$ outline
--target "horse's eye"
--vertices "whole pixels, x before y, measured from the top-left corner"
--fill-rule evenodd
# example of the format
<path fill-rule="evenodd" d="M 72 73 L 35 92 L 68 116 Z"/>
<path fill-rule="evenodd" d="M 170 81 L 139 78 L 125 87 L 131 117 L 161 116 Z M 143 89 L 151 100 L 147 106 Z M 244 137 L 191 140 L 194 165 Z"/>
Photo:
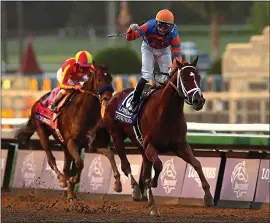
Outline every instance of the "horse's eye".
<path fill-rule="evenodd" d="M 99 82 L 103 81 L 99 78 L 96 80 Z"/>

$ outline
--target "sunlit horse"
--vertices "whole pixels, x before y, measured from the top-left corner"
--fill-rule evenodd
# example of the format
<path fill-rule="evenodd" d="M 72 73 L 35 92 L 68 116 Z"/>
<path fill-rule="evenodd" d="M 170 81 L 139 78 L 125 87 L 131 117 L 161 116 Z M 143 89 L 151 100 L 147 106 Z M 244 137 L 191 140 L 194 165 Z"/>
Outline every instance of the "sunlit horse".
<path fill-rule="evenodd" d="M 51 94 L 52 92 L 47 93 L 35 102 L 31 110 L 31 115 L 27 123 L 20 128 L 15 133 L 15 138 L 24 143 L 28 143 L 31 136 L 35 133 L 36 131 L 40 139 L 41 146 L 46 152 L 48 163 L 55 172 L 59 181 L 59 185 L 64 188 L 67 187 L 67 196 L 69 200 L 74 199 L 74 185 L 80 181 L 80 177 L 84 164 L 82 159 L 79 154 L 79 148 L 89 148 L 89 140 L 87 137 L 94 129 L 94 128 L 101 119 L 101 103 L 106 102 L 112 97 L 113 89 L 111 84 L 112 80 L 112 76 L 108 71 L 108 67 L 103 65 L 97 68 L 95 73 L 90 73 L 88 81 L 84 83 L 82 92 L 75 91 L 62 100 L 59 106 L 60 108 L 57 118 L 51 111 L 47 109 L 48 100 L 52 100 Z M 57 167 L 55 159 L 49 145 L 49 136 L 52 135 L 59 142 L 60 142 L 64 150 L 64 156 L 63 175 Z M 122 188 L 120 180 L 120 175 L 117 169 L 113 155 L 109 149 L 100 149 L 95 147 L 91 152 L 96 152 L 104 154 L 109 158 L 113 168 L 116 181 L 113 189 L 118 192 L 121 192 Z M 76 171 L 76 175 L 71 177 L 71 165 L 72 161 L 75 161 Z M 59 90 L 54 88 L 53 92 Z"/>
<path fill-rule="evenodd" d="M 142 154 L 143 158 L 143 166 L 142 177 L 145 184 L 151 215 L 158 215 L 159 212 L 156 206 L 152 192 L 151 187 L 156 188 L 158 184 L 158 179 L 163 167 L 162 163 L 158 156 L 160 152 L 165 153 L 171 151 L 188 163 L 192 165 L 197 172 L 202 183 L 202 187 L 205 193 L 204 202 L 206 206 L 213 206 L 213 198 L 210 191 L 210 187 L 204 175 L 200 162 L 195 158 L 187 141 L 187 123 L 186 123 L 183 110 L 185 102 L 198 111 L 203 108 L 205 101 L 200 88 L 200 76 L 196 68 L 198 57 L 190 64 L 186 63 L 183 64 L 177 60 L 177 69 L 163 88 L 150 92 L 148 97 L 138 112 L 138 119 L 133 119 L 133 124 L 123 123 L 125 116 L 119 119 L 119 114 L 126 111 L 124 102 L 128 108 L 128 98 L 131 98 L 130 94 L 133 89 L 129 88 L 116 93 L 112 99 L 108 102 L 103 119 L 104 125 L 112 137 L 115 149 L 121 160 L 121 170 L 130 178 L 133 191 L 132 197 L 139 200 L 142 196 L 137 183 L 132 175 L 130 164 L 127 158 L 124 144 L 124 140 L 128 137 L 135 143 L 137 143 Z M 151 180 L 151 170 L 153 164 L 155 174 Z"/>

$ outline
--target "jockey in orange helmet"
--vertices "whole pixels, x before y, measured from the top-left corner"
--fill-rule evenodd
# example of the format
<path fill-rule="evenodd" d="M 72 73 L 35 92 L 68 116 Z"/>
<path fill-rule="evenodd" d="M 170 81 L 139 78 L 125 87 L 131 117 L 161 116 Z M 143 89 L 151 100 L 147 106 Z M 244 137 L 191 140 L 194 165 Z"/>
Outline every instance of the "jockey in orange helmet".
<path fill-rule="evenodd" d="M 156 57 L 159 67 L 161 72 L 167 73 L 170 67 L 176 67 L 176 59 L 182 61 L 182 56 L 180 46 L 180 40 L 177 28 L 174 22 L 174 17 L 173 13 L 166 9 L 165 9 L 158 12 L 155 19 L 151 19 L 141 26 L 137 24 L 131 24 L 126 35 L 126 38 L 129 42 L 138 38 L 143 34 L 148 42 L 143 41 L 141 46 L 142 58 L 142 77 L 138 83 L 135 90 L 131 105 L 130 111 L 135 112 L 138 103 L 142 92 L 145 85 L 148 81 L 152 79 L 154 68 L 154 58 Z M 171 74 L 174 69 L 170 69 L 169 74 Z"/>
<path fill-rule="evenodd" d="M 80 90 L 83 86 L 79 83 L 82 82 L 86 82 L 88 79 L 88 75 L 89 73 L 94 71 L 95 69 L 93 65 L 93 61 L 92 57 L 90 53 L 86 51 L 80 51 L 76 53 L 75 58 L 70 58 L 65 61 L 60 69 L 58 70 L 57 75 L 57 79 L 59 83 L 59 85 L 61 89 L 56 96 L 49 107 L 48 107 L 50 110 L 55 112 L 56 108 L 58 104 L 62 99 L 62 98 L 73 90 Z"/>

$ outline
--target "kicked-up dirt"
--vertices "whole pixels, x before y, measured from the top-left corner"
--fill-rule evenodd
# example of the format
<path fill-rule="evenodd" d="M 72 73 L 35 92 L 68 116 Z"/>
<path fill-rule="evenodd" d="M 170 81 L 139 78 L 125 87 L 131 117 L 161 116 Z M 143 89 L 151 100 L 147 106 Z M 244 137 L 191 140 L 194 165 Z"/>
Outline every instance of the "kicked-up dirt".
<path fill-rule="evenodd" d="M 18 195 L 10 193 L 2 193 L 1 216 L 1 221 L 4 222 L 156 222 L 179 222 L 188 223 L 207 222 L 211 223 L 230 222 L 250 222 L 254 223 L 263 222 L 270 222 L 270 217 L 267 211 L 258 210 L 236 209 L 214 208 L 210 208 L 194 206 L 189 206 L 166 204 L 158 204 L 158 208 L 160 212 L 160 217 L 152 216 L 149 215 L 149 208 L 147 202 L 135 202 L 104 200 L 84 200 L 83 197 L 70 203 L 65 200 L 64 197 L 54 197 L 49 195 L 46 197 L 39 197 L 29 193 L 22 195 Z"/>

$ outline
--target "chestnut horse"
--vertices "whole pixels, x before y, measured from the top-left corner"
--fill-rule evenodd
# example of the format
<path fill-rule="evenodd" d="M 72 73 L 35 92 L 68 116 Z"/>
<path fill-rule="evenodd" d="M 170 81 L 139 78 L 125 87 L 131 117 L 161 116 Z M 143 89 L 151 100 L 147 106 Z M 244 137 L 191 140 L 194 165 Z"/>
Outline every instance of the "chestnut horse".
<path fill-rule="evenodd" d="M 192 165 L 199 175 L 205 195 L 204 202 L 206 206 L 213 206 L 213 198 L 210 191 L 210 186 L 205 177 L 200 162 L 194 156 L 190 147 L 187 141 L 187 123 L 186 123 L 183 110 L 185 102 L 193 107 L 197 111 L 201 110 L 204 106 L 205 100 L 200 88 L 200 76 L 196 69 L 198 57 L 190 64 L 186 63 L 183 64 L 177 60 L 177 68 L 170 79 L 166 83 L 163 89 L 158 89 L 152 92 L 148 97 L 146 102 L 142 105 L 138 113 L 137 127 L 141 133 L 142 140 L 134 133 L 135 125 L 121 122 L 116 118 L 120 110 L 117 110 L 133 89 L 129 88 L 116 93 L 112 99 L 107 104 L 103 120 L 105 127 L 112 137 L 116 152 L 121 160 L 121 168 L 125 175 L 130 178 L 133 191 L 132 197 L 139 200 L 142 196 L 138 184 L 132 175 L 130 164 L 127 158 L 124 145 L 124 141 L 127 137 L 137 144 L 142 155 L 143 159 L 143 166 L 142 177 L 146 190 L 151 215 L 160 215 L 156 206 L 152 192 L 151 187 L 156 188 L 158 185 L 158 178 L 163 166 L 161 161 L 158 156 L 159 152 L 164 153 L 171 151 L 188 163 Z M 151 180 L 151 173 L 152 165 L 153 165 L 155 173 Z"/>
<path fill-rule="evenodd" d="M 49 125 L 36 118 L 36 108 L 39 107 L 43 110 L 44 105 L 41 105 L 44 100 L 49 97 L 51 92 L 47 93 L 35 102 L 31 110 L 31 115 L 27 123 L 17 130 L 14 137 L 23 143 L 29 143 L 29 139 L 34 133 L 36 131 L 40 139 L 41 146 L 46 152 L 48 163 L 55 172 L 59 181 L 59 185 L 64 188 L 67 188 L 67 196 L 68 200 L 72 200 L 74 197 L 74 185 L 80 181 L 81 172 L 84 166 L 83 161 L 79 154 L 79 148 L 89 148 L 89 140 L 87 137 L 101 119 L 101 103 L 106 103 L 112 97 L 113 89 L 111 83 L 113 79 L 106 66 L 101 66 L 96 69 L 95 73 L 89 73 L 89 79 L 84 83 L 82 92 L 74 91 L 71 94 L 72 99 L 64 106 L 60 108 L 59 114 L 57 118 L 58 124 L 58 129 L 60 133 L 60 139 L 59 137 L 59 133 Z M 61 173 L 56 164 L 55 158 L 49 146 L 49 136 L 52 135 L 62 146 L 64 150 L 64 157 L 63 174 Z M 89 152 L 96 152 L 101 153 L 107 156 L 111 162 L 116 180 L 114 187 L 114 191 L 121 192 L 122 188 L 120 180 L 120 176 L 112 152 L 106 148 L 106 150 L 100 148 L 95 148 Z M 76 175 L 71 177 L 71 165 L 72 161 L 75 162 L 76 170 Z M 47 108 L 44 108 L 45 112 L 48 112 Z"/>

